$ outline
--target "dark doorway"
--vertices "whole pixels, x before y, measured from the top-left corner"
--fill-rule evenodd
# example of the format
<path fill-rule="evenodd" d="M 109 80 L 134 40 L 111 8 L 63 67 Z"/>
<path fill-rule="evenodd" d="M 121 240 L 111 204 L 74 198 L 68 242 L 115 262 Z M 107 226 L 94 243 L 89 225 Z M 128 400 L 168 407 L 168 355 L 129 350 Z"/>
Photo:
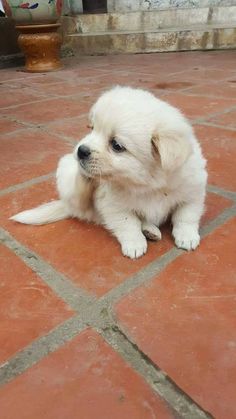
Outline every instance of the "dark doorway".
<path fill-rule="evenodd" d="M 83 9 L 84 13 L 106 13 L 107 11 L 107 0 L 83 0 Z"/>

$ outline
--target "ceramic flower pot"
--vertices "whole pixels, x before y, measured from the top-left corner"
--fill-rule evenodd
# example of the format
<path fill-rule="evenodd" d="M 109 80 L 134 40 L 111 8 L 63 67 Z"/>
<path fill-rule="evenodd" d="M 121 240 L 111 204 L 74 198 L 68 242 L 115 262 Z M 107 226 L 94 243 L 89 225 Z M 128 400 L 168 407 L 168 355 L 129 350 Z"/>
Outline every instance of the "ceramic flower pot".
<path fill-rule="evenodd" d="M 60 58 L 60 50 L 62 42 L 61 35 L 57 31 L 60 26 L 59 22 L 50 24 L 34 25 L 17 25 L 16 27 L 20 34 L 18 38 L 18 43 L 25 56 L 26 61 L 25 63 L 25 67 L 28 72 L 46 72 L 60 69 L 62 66 Z"/>
<path fill-rule="evenodd" d="M 62 0 L 6 0 L 2 0 L 3 6 L 8 17 L 10 17 L 18 24 L 40 24 L 54 23 L 58 20 L 61 15 L 62 7 Z"/>
<path fill-rule="evenodd" d="M 62 0 L 2 0 L 5 11 L 8 17 L 10 17 L 16 22 L 16 28 L 20 33 L 18 39 L 18 43 L 25 56 L 26 61 L 25 66 L 26 70 L 30 72 L 43 72 L 56 70 L 61 67 L 60 54 L 60 49 L 62 42 L 61 36 L 57 31 L 61 24 L 57 22 L 60 17 L 62 9 Z"/>

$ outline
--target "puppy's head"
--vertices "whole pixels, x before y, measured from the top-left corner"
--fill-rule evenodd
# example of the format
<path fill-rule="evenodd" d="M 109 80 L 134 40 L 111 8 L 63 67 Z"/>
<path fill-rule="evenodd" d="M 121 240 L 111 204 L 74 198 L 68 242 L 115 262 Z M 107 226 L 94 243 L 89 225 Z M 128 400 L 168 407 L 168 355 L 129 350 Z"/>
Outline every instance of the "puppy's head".
<path fill-rule="evenodd" d="M 124 185 L 148 185 L 158 172 L 165 171 L 174 171 L 183 164 L 191 152 L 191 145 L 189 139 L 191 132 L 191 128 L 179 111 L 167 104 L 155 98 L 151 93 L 138 89 L 133 89 L 126 87 L 116 87 L 102 95 L 91 109 L 90 116 L 91 133 L 82 139 L 76 148 L 75 153 L 83 172 L 85 176 L 93 178 L 99 177 L 120 183 Z"/>

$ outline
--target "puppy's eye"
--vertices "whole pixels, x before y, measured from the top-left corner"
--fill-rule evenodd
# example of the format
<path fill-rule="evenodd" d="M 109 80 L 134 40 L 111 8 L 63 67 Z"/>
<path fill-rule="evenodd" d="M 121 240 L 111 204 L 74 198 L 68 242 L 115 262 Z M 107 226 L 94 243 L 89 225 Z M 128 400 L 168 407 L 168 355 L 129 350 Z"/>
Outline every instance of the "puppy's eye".
<path fill-rule="evenodd" d="M 112 150 L 118 153 L 122 152 L 126 150 L 127 149 L 114 138 L 112 138 L 110 142 Z"/>
<path fill-rule="evenodd" d="M 87 128 L 91 129 L 92 131 L 93 129 L 93 125 L 89 123 L 87 126 Z"/>

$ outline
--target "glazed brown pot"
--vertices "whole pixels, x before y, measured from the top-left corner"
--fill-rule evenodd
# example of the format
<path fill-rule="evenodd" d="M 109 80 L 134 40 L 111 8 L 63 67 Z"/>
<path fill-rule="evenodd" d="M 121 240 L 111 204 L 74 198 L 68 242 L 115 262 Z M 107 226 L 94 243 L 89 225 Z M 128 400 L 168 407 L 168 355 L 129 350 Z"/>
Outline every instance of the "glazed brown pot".
<path fill-rule="evenodd" d="M 57 31 L 60 26 L 59 22 L 54 24 L 34 25 L 17 25 L 16 28 L 20 33 L 18 40 L 18 44 L 25 55 L 25 66 L 27 71 L 32 72 L 44 72 L 58 70 L 62 65 L 60 59 L 60 50 L 62 42 L 62 37 Z"/>
<path fill-rule="evenodd" d="M 61 15 L 63 0 L 44 0 L 28 2 L 24 2 L 21 0 L 2 0 L 5 11 L 8 17 L 12 18 L 16 24 L 16 28 L 20 33 L 18 40 L 18 44 L 25 55 L 26 61 L 26 70 L 32 72 L 43 72 L 56 70 L 61 67 L 60 58 L 60 49 L 62 42 L 61 35 L 57 32 L 60 25 L 58 21 Z"/>

